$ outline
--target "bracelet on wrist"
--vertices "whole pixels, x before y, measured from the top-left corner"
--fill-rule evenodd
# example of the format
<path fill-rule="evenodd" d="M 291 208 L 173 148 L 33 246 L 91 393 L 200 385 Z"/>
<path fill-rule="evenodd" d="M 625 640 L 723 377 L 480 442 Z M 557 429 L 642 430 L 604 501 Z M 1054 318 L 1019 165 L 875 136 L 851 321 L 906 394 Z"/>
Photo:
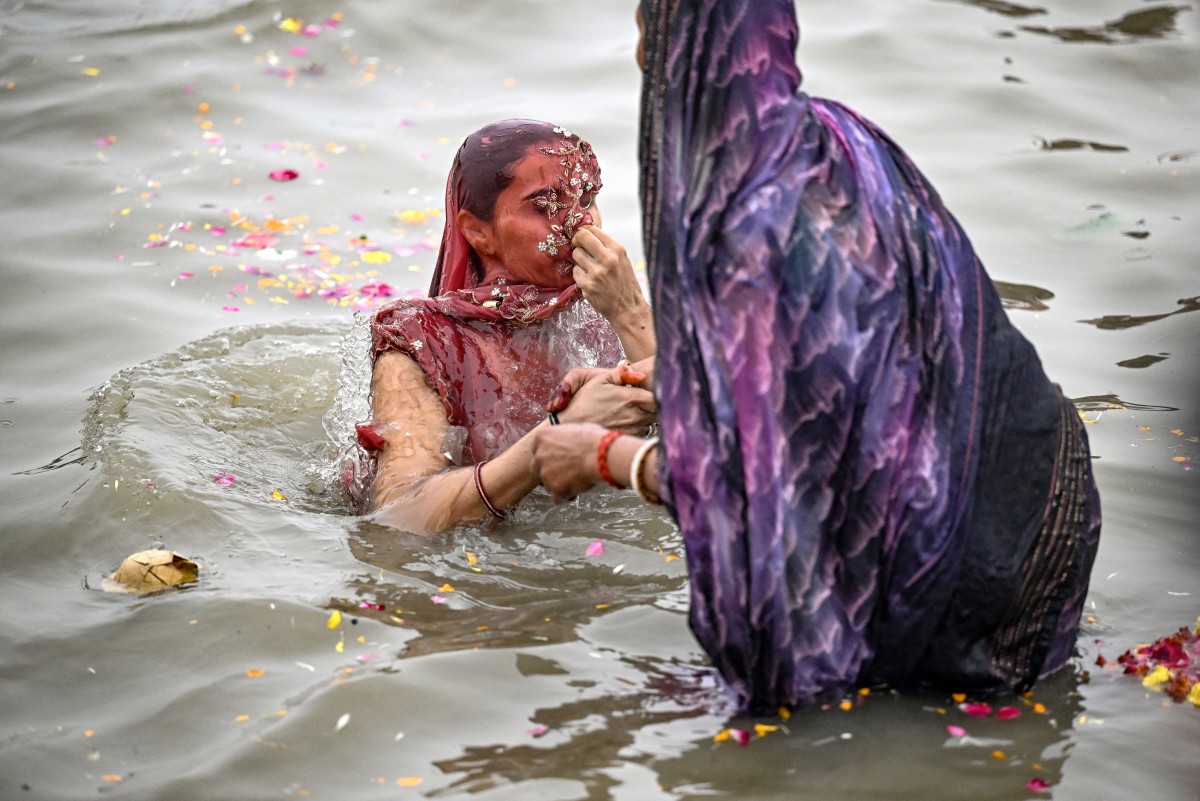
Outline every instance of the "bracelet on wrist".
<path fill-rule="evenodd" d="M 660 496 L 649 489 L 642 474 L 649 454 L 656 448 L 660 441 L 658 437 L 654 437 L 645 441 L 638 450 L 632 460 L 630 470 L 630 485 L 640 497 L 648 503 L 655 505 L 661 505 L 662 501 Z"/>
<path fill-rule="evenodd" d="M 621 488 L 621 485 L 615 481 L 608 463 L 608 452 L 611 445 L 620 435 L 620 432 L 615 430 L 608 430 L 602 437 L 597 447 L 597 459 L 598 471 L 601 478 L 614 487 Z"/>

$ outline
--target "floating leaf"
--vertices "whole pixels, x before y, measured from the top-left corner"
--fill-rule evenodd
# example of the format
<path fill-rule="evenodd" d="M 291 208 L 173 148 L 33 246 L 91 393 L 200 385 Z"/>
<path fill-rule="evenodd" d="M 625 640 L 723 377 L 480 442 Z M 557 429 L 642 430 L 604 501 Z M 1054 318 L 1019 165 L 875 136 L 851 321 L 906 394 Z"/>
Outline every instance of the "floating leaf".
<path fill-rule="evenodd" d="M 133 554 L 125 559 L 115 572 L 104 580 L 101 588 L 108 592 L 141 593 L 158 591 L 170 587 L 194 582 L 198 580 L 199 565 L 186 557 L 173 551 L 159 550 L 148 550 Z"/>
<path fill-rule="evenodd" d="M 265 674 L 265 670 L 257 668 L 253 668 L 245 670 L 247 677 L 252 678 L 257 678 L 261 677 Z"/>

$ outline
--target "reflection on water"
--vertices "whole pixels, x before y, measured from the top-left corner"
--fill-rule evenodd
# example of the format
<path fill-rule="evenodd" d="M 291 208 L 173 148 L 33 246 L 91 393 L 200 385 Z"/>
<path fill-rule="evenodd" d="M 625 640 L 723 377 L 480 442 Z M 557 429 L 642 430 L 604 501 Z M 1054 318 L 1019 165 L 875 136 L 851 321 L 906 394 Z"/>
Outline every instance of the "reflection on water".
<path fill-rule="evenodd" d="M 1054 27 L 1022 26 L 1021 31 L 1053 37 L 1068 43 L 1088 43 L 1123 44 L 1148 39 L 1159 39 L 1178 35 L 1176 19 L 1180 13 L 1192 10 L 1190 6 L 1165 6 L 1131 12 L 1114 21 L 1091 27 Z"/>
<path fill-rule="evenodd" d="M 679 611 L 686 607 L 686 578 L 680 534 L 662 510 L 642 504 L 636 497 L 602 488 L 567 504 L 556 505 L 540 490 L 515 509 L 509 519 L 485 531 L 467 526 L 433 538 L 399 534 L 395 530 L 364 523 L 350 539 L 351 552 L 362 562 L 378 569 L 357 578 L 349 588 L 353 595 L 332 601 L 334 608 L 411 630 L 418 636 L 406 642 L 405 657 L 471 648 L 504 648 L 576 641 L 579 628 L 597 615 L 643 605 Z M 605 544 L 603 553 L 588 558 L 587 546 L 597 538 Z"/>
<path fill-rule="evenodd" d="M 1046 302 L 1054 298 L 1054 293 L 1047 289 L 1035 286 L 997 281 L 993 281 L 1001 300 L 1003 306 L 1007 309 L 1016 309 L 1032 311 L 1041 311 L 1049 308 Z"/>
<path fill-rule="evenodd" d="M 561 766 L 568 763 L 585 784 L 568 797 L 598 801 L 614 798 L 615 774 L 631 764 L 651 768 L 656 785 L 678 799 L 737 798 L 829 799 L 843 797 L 1024 799 L 1061 781 L 1073 728 L 1082 710 L 1080 687 L 1087 682 L 1087 673 L 1067 669 L 1041 684 L 1037 691 L 1016 702 L 1014 718 L 973 717 L 960 710 L 952 697 L 878 690 L 780 717 L 729 718 L 712 684 L 657 660 L 630 659 L 616 668 L 619 678 L 631 678 L 627 691 L 596 698 L 581 688 L 582 698 L 540 708 L 530 716 L 536 740 L 528 744 L 472 746 L 436 765 L 455 780 L 439 796 L 454 791 L 476 793 L 561 776 Z M 950 786 L 948 777 L 966 778 L 986 765 L 991 777 L 985 795 L 977 795 L 965 786 Z M 912 771 L 911 765 L 926 763 L 936 753 L 937 771 Z M 771 792 L 762 796 L 764 766 L 772 766 Z M 720 731 L 745 731 L 745 746 Z M 863 787 L 887 787 L 887 795 L 863 794 Z M 666 743 L 682 745 L 664 758 L 659 749 Z M 705 736 L 713 718 L 720 722 L 715 736 Z"/>
<path fill-rule="evenodd" d="M 1048 140 L 1039 137 L 1034 140 L 1039 149 L 1051 151 L 1068 150 L 1089 150 L 1099 152 L 1128 152 L 1129 148 L 1122 145 L 1117 145 L 1071 139 Z"/>
<path fill-rule="evenodd" d="M 1148 354 L 1133 358 L 1124 360 L 1117 362 L 1117 366 L 1129 368 L 1145 368 L 1166 360 L 1170 354 L 1162 353 L 1158 354 Z"/>
<path fill-rule="evenodd" d="M 1123 400 L 1115 394 L 1104 394 L 1078 397 L 1072 399 L 1076 407 L 1081 411 L 1087 412 L 1092 411 L 1102 411 L 1126 409 L 1141 411 L 1168 412 L 1179 411 L 1176 407 L 1132 402 Z"/>
<path fill-rule="evenodd" d="M 1103 330 L 1115 330 L 1132 328 L 1163 320 L 1173 316 L 1200 310 L 1200 296 L 1177 300 L 1179 308 L 1168 312 L 1152 315 L 1107 315 L 1099 318 L 1089 319 L 1079 321 L 1096 327 Z"/>
<path fill-rule="evenodd" d="M 1049 13 L 1044 8 L 1025 6 L 1000 0 L 948 0 L 946 1 L 977 7 L 990 12 L 1009 17 L 1021 18 Z"/>

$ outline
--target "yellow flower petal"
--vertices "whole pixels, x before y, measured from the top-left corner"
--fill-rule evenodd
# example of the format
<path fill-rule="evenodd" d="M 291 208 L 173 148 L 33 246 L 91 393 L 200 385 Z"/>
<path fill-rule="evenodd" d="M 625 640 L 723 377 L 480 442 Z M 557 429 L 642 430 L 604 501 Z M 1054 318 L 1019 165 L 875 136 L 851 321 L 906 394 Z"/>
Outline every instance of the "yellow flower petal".
<path fill-rule="evenodd" d="M 343 616 L 339 610 L 333 610 L 326 624 L 328 629 L 336 629 L 340 624 Z"/>
<path fill-rule="evenodd" d="M 1159 665 L 1143 679 L 1143 686 L 1148 687 L 1156 687 L 1169 681 L 1171 677 L 1170 672 L 1166 667 Z"/>

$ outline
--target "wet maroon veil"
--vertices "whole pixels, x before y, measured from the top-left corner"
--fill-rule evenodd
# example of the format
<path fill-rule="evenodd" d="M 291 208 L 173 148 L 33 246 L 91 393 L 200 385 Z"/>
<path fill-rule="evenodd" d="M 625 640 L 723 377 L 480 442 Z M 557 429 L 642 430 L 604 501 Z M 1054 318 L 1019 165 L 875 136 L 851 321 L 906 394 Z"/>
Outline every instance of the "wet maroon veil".
<path fill-rule="evenodd" d="M 582 291 L 573 283 L 564 289 L 502 280 L 483 285 L 483 267 L 456 223 L 459 211 L 465 208 L 482 219 L 490 219 L 496 197 L 512 179 L 511 167 L 534 150 L 560 157 L 564 172 L 549 203 L 541 207 L 547 212 L 547 249 L 566 248 L 580 220 L 578 196 L 585 191 L 591 196 L 601 187 L 599 166 L 589 144 L 564 129 L 542 121 L 506 120 L 486 126 L 468 137 L 458 151 L 447 181 L 444 233 L 428 297 L 398 300 L 378 310 L 371 321 L 371 360 L 390 350 L 405 353 L 419 365 L 430 388 L 441 398 L 450 426 L 466 429 L 461 456 L 451 442 L 446 449 L 454 462 L 470 463 L 488 459 L 503 451 L 544 418 L 546 401 L 564 373 L 574 366 L 612 365 L 621 358 L 620 342 L 611 326 L 582 299 Z M 359 425 L 359 444 L 368 450 L 380 448 L 388 432 Z M 350 490 L 361 509 L 366 505 L 369 480 L 361 491 Z"/>

